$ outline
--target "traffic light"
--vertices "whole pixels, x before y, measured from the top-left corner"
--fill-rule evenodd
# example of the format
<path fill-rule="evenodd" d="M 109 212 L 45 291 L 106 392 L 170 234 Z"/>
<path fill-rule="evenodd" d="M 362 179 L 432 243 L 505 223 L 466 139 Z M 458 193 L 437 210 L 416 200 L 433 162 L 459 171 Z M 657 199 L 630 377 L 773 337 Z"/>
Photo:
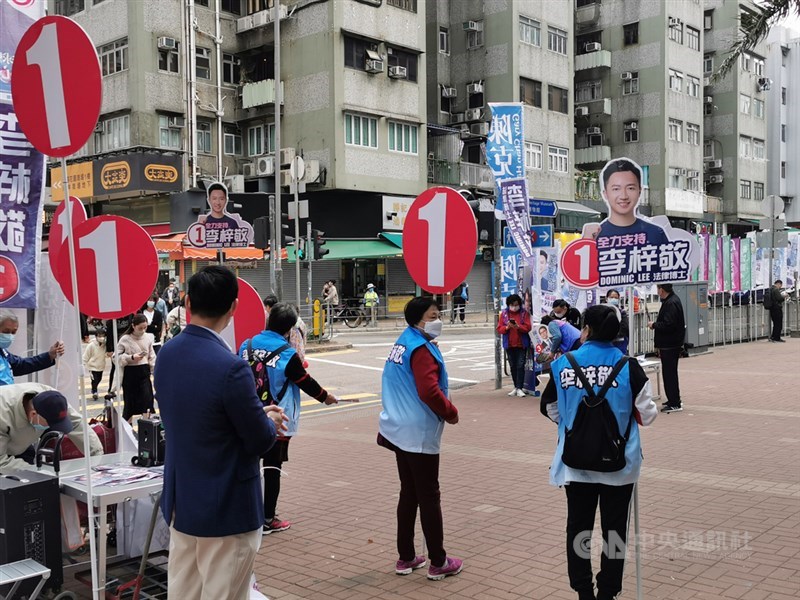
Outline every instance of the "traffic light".
<path fill-rule="evenodd" d="M 265 216 L 255 218 L 253 223 L 254 233 L 254 246 L 259 249 L 266 250 L 270 248 L 270 241 L 271 237 L 270 235 L 269 218 Z"/>
<path fill-rule="evenodd" d="M 319 230 L 314 229 L 312 232 L 313 247 L 314 255 L 314 259 L 317 260 L 321 259 L 330 252 L 330 250 L 322 247 L 328 242 L 323 238 L 324 232 Z"/>
<path fill-rule="evenodd" d="M 305 241 L 302 237 L 297 240 L 298 244 L 296 248 L 296 256 L 297 260 L 302 261 L 306 260 Z"/>
<path fill-rule="evenodd" d="M 287 233 L 289 229 L 289 217 L 288 213 L 281 213 L 281 237 L 280 246 L 284 248 L 293 242 L 293 237 L 289 236 Z"/>

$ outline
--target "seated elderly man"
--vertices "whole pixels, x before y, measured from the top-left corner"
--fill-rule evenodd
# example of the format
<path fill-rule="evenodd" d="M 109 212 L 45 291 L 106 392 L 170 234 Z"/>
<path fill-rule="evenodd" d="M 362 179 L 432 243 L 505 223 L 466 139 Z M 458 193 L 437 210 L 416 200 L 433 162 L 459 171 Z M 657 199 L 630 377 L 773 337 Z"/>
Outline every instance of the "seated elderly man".
<path fill-rule="evenodd" d="M 34 458 L 32 445 L 36 443 L 43 432 L 53 430 L 66 434 L 79 449 L 83 450 L 83 433 L 80 413 L 68 405 L 66 398 L 58 391 L 48 386 L 35 383 L 24 383 L 4 386 L 0 387 L 0 472 L 30 468 Z M 100 440 L 94 431 L 89 428 L 90 444 L 90 452 L 92 456 L 103 454 L 103 450 Z"/>

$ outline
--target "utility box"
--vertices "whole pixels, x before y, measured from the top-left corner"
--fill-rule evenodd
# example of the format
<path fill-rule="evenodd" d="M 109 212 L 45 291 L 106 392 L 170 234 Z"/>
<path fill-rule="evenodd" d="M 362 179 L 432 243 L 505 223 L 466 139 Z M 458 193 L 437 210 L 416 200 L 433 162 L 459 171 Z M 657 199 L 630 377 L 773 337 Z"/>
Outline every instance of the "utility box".
<path fill-rule="evenodd" d="M 690 347 L 697 348 L 708 346 L 709 342 L 708 299 L 708 281 L 697 281 L 674 284 L 673 290 L 682 303 L 686 327 L 686 336 L 685 341 Z"/>

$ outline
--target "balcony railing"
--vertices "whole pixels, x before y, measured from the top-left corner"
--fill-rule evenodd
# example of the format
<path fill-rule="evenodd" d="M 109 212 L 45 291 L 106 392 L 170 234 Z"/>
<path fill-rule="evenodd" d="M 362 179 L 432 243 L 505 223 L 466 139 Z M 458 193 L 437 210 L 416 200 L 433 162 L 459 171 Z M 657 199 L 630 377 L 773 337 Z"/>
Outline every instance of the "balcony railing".
<path fill-rule="evenodd" d="M 610 146 L 604 145 L 599 146 L 591 146 L 587 148 L 575 149 L 575 164 L 591 164 L 605 162 L 611 159 L 611 150 Z"/>
<path fill-rule="evenodd" d="M 611 67 L 611 52 L 607 50 L 601 50 L 579 55 L 575 56 L 575 63 L 574 70 L 576 71 L 604 67 Z"/>
<path fill-rule="evenodd" d="M 712 213 L 721 214 L 723 211 L 723 201 L 721 197 L 706 195 L 704 203 L 704 212 L 708 213 Z"/>
<path fill-rule="evenodd" d="M 601 200 L 599 181 L 598 176 L 579 175 L 575 175 L 575 197 L 579 200 Z"/>
<path fill-rule="evenodd" d="M 441 159 L 429 158 L 427 162 L 428 166 L 428 183 L 436 183 L 456 186 L 460 185 L 460 172 L 459 163 L 446 161 Z"/>
<path fill-rule="evenodd" d="M 578 27 L 581 28 L 587 28 L 596 24 L 600 16 L 600 3 L 599 2 L 588 4 L 588 5 L 582 2 L 576 2 L 575 20 Z"/>
<path fill-rule="evenodd" d="M 460 185 L 464 186 L 473 187 L 489 190 L 494 189 L 495 183 L 494 177 L 491 170 L 488 166 L 478 164 L 462 162 L 460 165 Z"/>
<path fill-rule="evenodd" d="M 237 33 L 240 33 L 268 25 L 274 21 L 274 8 L 263 10 L 241 17 L 236 20 L 236 27 Z M 279 7 L 279 12 L 281 20 L 286 19 L 288 15 L 288 6 L 280 4 Z"/>
<path fill-rule="evenodd" d="M 274 104 L 276 100 L 276 87 L 274 78 L 255 82 L 243 84 L 241 90 L 241 107 L 244 109 L 270 104 Z M 283 98 L 283 82 L 281 82 L 281 98 Z"/>

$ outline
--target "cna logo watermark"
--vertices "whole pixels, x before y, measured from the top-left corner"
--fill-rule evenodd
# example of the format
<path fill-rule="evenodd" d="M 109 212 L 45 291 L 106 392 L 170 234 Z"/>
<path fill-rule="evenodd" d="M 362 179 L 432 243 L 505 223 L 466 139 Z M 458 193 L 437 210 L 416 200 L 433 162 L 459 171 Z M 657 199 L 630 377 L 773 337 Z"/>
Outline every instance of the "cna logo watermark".
<path fill-rule="evenodd" d="M 640 532 L 639 539 L 641 556 L 645 559 L 678 559 L 695 558 L 718 559 L 724 558 L 747 559 L 752 555 L 752 549 L 749 544 L 751 537 L 750 532 L 734 530 L 730 531 L 720 530 L 699 531 L 686 530 L 680 532 L 668 531 L 656 533 Z M 609 531 L 608 540 L 603 540 L 599 531 L 581 531 L 573 540 L 572 546 L 575 553 L 582 559 L 598 559 L 601 553 L 611 559 L 623 559 L 634 554 L 635 536 L 631 535 L 629 543 L 615 530 Z"/>

